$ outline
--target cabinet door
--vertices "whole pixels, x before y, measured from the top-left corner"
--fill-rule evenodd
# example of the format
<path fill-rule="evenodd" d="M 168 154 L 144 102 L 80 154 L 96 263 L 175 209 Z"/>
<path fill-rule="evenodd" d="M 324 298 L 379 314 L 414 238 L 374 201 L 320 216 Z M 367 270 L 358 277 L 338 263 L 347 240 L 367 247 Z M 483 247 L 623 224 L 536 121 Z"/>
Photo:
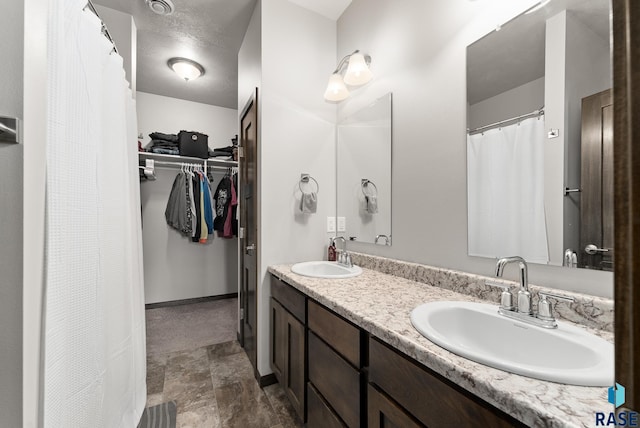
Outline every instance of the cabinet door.
<path fill-rule="evenodd" d="M 271 354 L 270 361 L 271 367 L 278 381 L 284 386 L 285 378 L 284 372 L 285 368 L 286 345 L 285 334 L 285 323 L 288 314 L 280 304 L 271 297 L 270 313 L 271 333 Z"/>
<path fill-rule="evenodd" d="M 286 317 L 284 324 L 286 345 L 285 368 L 285 380 L 283 385 L 288 396 L 300 419 L 304 421 L 305 397 L 305 326 L 292 315 L 285 311 Z"/>
<path fill-rule="evenodd" d="M 419 428 L 424 426 L 418 423 L 401 408 L 372 386 L 368 384 L 368 428 Z"/>
<path fill-rule="evenodd" d="M 312 384 L 313 383 L 307 383 L 307 428 L 347 428 L 346 426 L 329 406 Z"/>

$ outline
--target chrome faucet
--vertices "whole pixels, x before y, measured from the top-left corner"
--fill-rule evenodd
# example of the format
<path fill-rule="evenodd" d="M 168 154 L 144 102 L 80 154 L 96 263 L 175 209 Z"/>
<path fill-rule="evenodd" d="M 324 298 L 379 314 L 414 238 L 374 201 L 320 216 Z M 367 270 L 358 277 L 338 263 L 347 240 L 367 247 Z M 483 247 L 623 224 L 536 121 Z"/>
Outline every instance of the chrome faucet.
<path fill-rule="evenodd" d="M 495 273 L 496 277 L 502 277 L 506 265 L 510 263 L 518 262 L 520 270 L 520 288 L 518 292 L 517 305 L 517 311 L 521 313 L 530 314 L 532 313 L 531 308 L 531 295 L 528 289 L 528 268 L 526 262 L 522 257 L 517 256 L 508 257 L 499 259 L 496 266 L 496 271 Z"/>
<path fill-rule="evenodd" d="M 342 236 L 338 236 L 334 238 L 334 243 L 339 239 L 341 240 L 343 244 L 343 248 L 339 255 L 338 256 L 338 263 L 344 265 L 348 267 L 352 267 L 353 266 L 350 254 L 348 252 L 346 246 L 346 239 Z"/>
<path fill-rule="evenodd" d="M 576 300 L 572 297 L 541 291 L 539 291 L 540 299 L 538 303 L 538 313 L 536 314 L 532 311 L 531 304 L 531 296 L 528 285 L 528 270 L 526 262 L 522 257 L 514 256 L 499 259 L 496 266 L 495 277 L 502 277 L 506 264 L 518 262 L 520 270 L 520 287 L 518 293 L 517 308 L 513 306 L 513 296 L 509 289 L 509 285 L 490 281 L 484 282 L 488 285 L 502 288 L 501 303 L 498 312 L 502 315 L 538 326 L 546 328 L 557 328 L 557 324 L 552 312 L 552 304 L 546 299 L 551 297 L 556 299 L 571 302 Z"/>

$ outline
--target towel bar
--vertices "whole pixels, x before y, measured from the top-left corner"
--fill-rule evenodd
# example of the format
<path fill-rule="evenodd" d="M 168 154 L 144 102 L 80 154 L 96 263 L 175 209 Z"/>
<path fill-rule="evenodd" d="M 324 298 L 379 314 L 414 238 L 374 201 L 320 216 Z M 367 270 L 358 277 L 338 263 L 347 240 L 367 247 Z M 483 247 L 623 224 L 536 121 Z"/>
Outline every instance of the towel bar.
<path fill-rule="evenodd" d="M 316 179 L 309 175 L 311 174 L 303 173 L 302 172 L 301 177 L 299 183 L 299 188 L 302 193 L 307 193 L 302 188 L 302 184 L 305 183 L 310 183 L 312 180 L 315 184 L 316 188 L 315 193 L 319 193 L 319 185 Z"/>

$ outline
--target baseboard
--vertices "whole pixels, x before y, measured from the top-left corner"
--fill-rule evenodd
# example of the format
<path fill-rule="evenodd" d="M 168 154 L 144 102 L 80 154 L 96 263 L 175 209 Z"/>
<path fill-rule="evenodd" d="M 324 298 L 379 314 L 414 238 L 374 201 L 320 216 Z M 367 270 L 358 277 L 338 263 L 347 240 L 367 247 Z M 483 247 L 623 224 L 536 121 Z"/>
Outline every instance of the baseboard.
<path fill-rule="evenodd" d="M 238 298 L 238 293 L 230 293 L 221 295 L 211 296 L 196 298 L 177 300 L 165 302 L 160 302 L 148 304 L 145 304 L 145 309 L 154 309 L 158 308 L 178 306 L 204 302 L 234 298 Z"/>
<path fill-rule="evenodd" d="M 272 373 L 267 375 L 259 377 L 258 382 L 260 387 L 263 388 L 270 385 L 277 383 L 277 379 L 274 373 Z"/>

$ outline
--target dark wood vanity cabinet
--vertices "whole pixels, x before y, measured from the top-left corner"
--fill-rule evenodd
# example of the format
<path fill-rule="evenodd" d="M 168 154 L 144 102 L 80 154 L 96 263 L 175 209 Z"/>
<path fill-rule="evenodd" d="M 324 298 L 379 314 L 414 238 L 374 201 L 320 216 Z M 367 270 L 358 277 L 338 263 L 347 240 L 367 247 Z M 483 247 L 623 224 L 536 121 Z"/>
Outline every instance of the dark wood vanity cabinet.
<path fill-rule="evenodd" d="M 348 321 L 313 301 L 308 300 L 308 353 L 309 395 L 315 394 L 317 399 L 314 403 L 310 398 L 308 405 L 308 428 L 325 427 L 327 418 L 340 426 L 354 428 L 366 426 L 366 417 L 364 413 L 365 396 L 362 351 L 364 341 L 363 331 Z"/>
<path fill-rule="evenodd" d="M 369 390 L 374 392 L 368 398 L 369 427 L 421 426 L 433 427 L 476 427 L 480 428 L 521 427 L 526 426 L 505 413 L 469 393 L 438 374 L 391 348 L 372 336 L 369 341 Z"/>
<path fill-rule="evenodd" d="M 307 428 L 345 428 L 370 427 L 374 428 L 455 427 L 523 427 L 521 423 L 414 360 L 406 356 L 275 277 L 272 278 L 271 321 L 271 367 Z"/>
<path fill-rule="evenodd" d="M 304 295 L 283 282 L 274 277 L 271 282 L 272 288 L 272 296 L 270 304 L 271 332 L 271 367 L 277 379 L 282 386 L 301 420 L 305 421 L 305 385 L 306 381 L 305 370 L 305 351 L 306 347 L 305 332 L 306 299 Z"/>

